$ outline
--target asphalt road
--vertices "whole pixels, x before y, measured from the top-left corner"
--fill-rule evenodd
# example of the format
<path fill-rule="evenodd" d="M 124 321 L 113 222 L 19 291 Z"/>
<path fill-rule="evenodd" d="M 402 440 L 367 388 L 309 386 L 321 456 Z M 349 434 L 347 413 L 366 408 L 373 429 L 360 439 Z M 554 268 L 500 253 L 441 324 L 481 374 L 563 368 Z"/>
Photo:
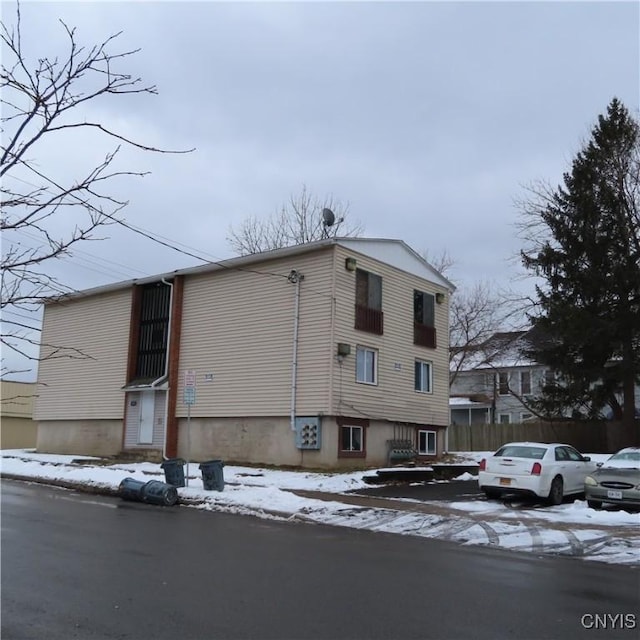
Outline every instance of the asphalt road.
<path fill-rule="evenodd" d="M 638 637 L 640 573 L 634 569 L 559 557 L 541 557 L 452 544 L 434 540 L 322 526 L 271 521 L 250 517 L 207 512 L 185 507 L 157 507 L 12 481 L 2 481 L 2 640 L 96 638 L 175 640 L 200 639 L 356 639 L 427 638 L 475 640 L 509 638 L 553 639 Z M 594 614 L 627 615 L 608 619 L 608 628 L 595 629 Z"/>

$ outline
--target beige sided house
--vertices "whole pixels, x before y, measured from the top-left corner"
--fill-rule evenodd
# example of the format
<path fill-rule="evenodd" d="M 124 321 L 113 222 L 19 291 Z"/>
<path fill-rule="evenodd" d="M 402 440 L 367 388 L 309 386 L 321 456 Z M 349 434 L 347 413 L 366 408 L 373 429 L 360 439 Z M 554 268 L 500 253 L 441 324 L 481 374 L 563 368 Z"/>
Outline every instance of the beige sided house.
<path fill-rule="evenodd" d="M 2 379 L 0 383 L 0 449 L 13 449 L 32 448 L 36 447 L 37 429 L 36 423 L 32 420 L 34 399 L 36 394 L 36 387 L 35 383 L 12 381 Z"/>
<path fill-rule="evenodd" d="M 395 239 L 328 239 L 89 290 L 53 301 L 45 305 L 42 343 L 79 351 L 86 357 L 43 359 L 39 371 L 40 393 L 36 406 L 39 451 L 108 456 L 138 450 L 164 458 L 181 457 L 329 469 L 387 464 L 390 440 L 408 439 L 426 461 L 442 452 L 449 418 L 448 307 L 453 285 L 403 242 Z"/>

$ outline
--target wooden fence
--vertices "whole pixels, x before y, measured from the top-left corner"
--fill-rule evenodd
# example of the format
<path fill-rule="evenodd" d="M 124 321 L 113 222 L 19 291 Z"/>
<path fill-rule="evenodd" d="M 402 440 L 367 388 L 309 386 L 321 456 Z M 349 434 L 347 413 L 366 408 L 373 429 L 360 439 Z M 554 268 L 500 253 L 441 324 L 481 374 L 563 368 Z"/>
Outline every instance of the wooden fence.
<path fill-rule="evenodd" d="M 542 442 L 558 442 L 572 445 L 581 452 L 600 453 L 611 453 L 627 446 L 640 446 L 640 420 L 636 420 L 632 428 L 625 429 L 621 422 L 530 422 L 514 424 L 495 424 L 451 425 L 448 429 L 448 451 L 494 451 L 507 442 L 527 441 Z"/>

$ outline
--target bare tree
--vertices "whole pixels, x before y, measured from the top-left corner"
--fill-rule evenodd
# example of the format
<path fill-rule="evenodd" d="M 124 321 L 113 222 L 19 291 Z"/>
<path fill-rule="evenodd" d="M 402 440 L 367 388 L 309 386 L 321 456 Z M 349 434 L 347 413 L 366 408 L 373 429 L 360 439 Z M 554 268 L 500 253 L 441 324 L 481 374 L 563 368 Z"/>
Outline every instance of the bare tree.
<path fill-rule="evenodd" d="M 506 325 L 512 324 L 513 315 L 517 312 L 506 294 L 496 293 L 487 282 L 478 282 L 468 290 L 458 289 L 452 297 L 450 308 L 450 382 L 452 385 L 459 372 L 466 369 L 472 361 L 485 358 L 484 347 L 493 335 L 505 329 Z"/>
<path fill-rule="evenodd" d="M 360 224 L 347 221 L 348 213 L 348 205 L 329 196 L 321 200 L 315 196 L 303 185 L 301 192 L 297 195 L 291 195 L 289 201 L 283 205 L 279 211 L 267 218 L 250 217 L 246 219 L 236 228 L 230 227 L 227 240 L 235 252 L 240 255 L 247 255 L 298 244 L 302 244 L 328 237 L 350 237 L 362 235 L 363 229 Z M 335 223 L 331 226 L 326 226 L 323 222 L 323 209 L 330 209 L 335 216 Z"/>
<path fill-rule="evenodd" d="M 455 264 L 455 260 L 445 248 L 442 251 L 436 254 L 432 254 L 427 250 L 423 250 L 421 254 L 424 259 L 440 273 L 443 275 L 447 275 Z"/>
<path fill-rule="evenodd" d="M 39 345 L 38 326 L 29 320 L 31 312 L 49 298 L 68 292 L 69 287 L 52 275 L 51 264 L 57 259 L 70 255 L 74 247 L 83 241 L 99 239 L 95 232 L 105 225 L 124 222 L 118 215 L 128 203 L 108 193 L 107 188 L 115 179 L 125 176 L 144 176 L 141 172 L 116 170 L 114 162 L 122 144 L 155 153 L 185 153 L 189 151 L 170 151 L 139 143 L 101 123 L 89 120 L 84 107 L 117 96 L 132 94 L 158 94 L 155 85 L 141 85 L 141 80 L 119 70 L 122 63 L 140 50 L 110 51 L 120 32 L 89 48 L 79 45 L 75 29 L 60 21 L 67 40 L 66 55 L 61 58 L 38 54 L 30 67 L 31 54 L 23 49 L 20 7 L 18 2 L 14 26 L 0 23 L 3 60 L 0 81 L 2 112 L 2 141 L 0 147 L 1 206 L 0 227 L 3 237 L 1 272 L 2 345 L 22 356 L 34 360 L 33 347 Z M 85 170 L 82 176 L 70 180 L 57 177 L 56 167 L 43 168 L 35 157 L 46 143 L 54 143 L 61 150 L 70 134 L 80 131 L 91 132 L 115 144 L 97 164 Z M 83 357 L 74 348 L 49 344 L 50 357 Z"/>

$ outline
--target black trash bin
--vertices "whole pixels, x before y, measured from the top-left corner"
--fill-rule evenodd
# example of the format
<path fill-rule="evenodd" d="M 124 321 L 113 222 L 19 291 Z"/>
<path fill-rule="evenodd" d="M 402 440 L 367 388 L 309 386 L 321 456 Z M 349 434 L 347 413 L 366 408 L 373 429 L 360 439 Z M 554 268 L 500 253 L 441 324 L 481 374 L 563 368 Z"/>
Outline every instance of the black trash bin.
<path fill-rule="evenodd" d="M 144 481 L 140 481 L 129 477 L 124 479 L 123 479 L 119 485 L 119 494 L 123 499 L 137 501 L 142 501 L 142 490 L 146 483 Z"/>
<path fill-rule="evenodd" d="M 146 482 L 142 490 L 142 500 L 147 503 L 166 506 L 174 506 L 178 501 L 178 495 L 176 487 L 169 484 L 154 480 Z"/>
<path fill-rule="evenodd" d="M 123 499 L 165 506 L 174 506 L 178 501 L 178 495 L 177 490 L 174 486 L 158 481 L 153 480 L 146 482 L 137 480 L 133 478 L 126 478 L 119 484 L 119 494 Z"/>
<path fill-rule="evenodd" d="M 224 487 L 224 478 L 223 471 L 224 463 L 220 460 L 212 460 L 201 463 L 199 467 L 202 473 L 203 484 L 204 490 L 212 490 L 223 491 Z"/>
<path fill-rule="evenodd" d="M 185 480 L 184 467 L 185 461 L 179 458 L 164 460 L 160 466 L 164 470 L 166 483 L 176 487 L 185 487 Z"/>

